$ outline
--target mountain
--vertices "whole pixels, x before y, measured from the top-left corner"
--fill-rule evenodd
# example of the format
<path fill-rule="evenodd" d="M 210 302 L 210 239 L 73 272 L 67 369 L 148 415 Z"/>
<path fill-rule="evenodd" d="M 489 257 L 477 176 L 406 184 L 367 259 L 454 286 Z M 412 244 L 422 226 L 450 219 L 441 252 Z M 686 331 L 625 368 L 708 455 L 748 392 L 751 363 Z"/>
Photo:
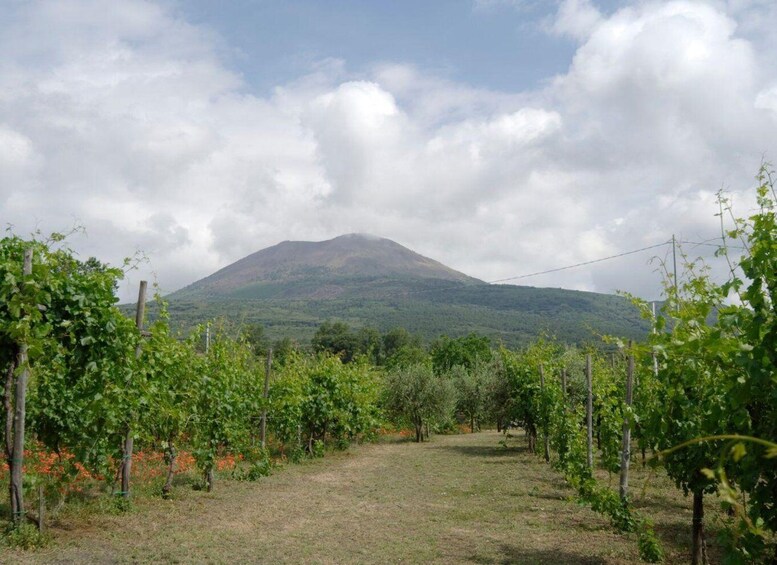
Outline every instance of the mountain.
<path fill-rule="evenodd" d="M 355 290 L 363 292 L 368 288 L 357 288 L 358 284 L 385 283 L 389 281 L 418 282 L 441 281 L 465 284 L 483 284 L 483 282 L 447 267 L 440 263 L 416 253 L 388 239 L 365 234 L 347 234 L 323 242 L 286 241 L 252 254 L 173 294 L 170 298 L 202 298 L 206 299 L 231 297 L 244 298 L 334 298 Z"/>
<path fill-rule="evenodd" d="M 455 336 L 477 331 L 509 346 L 520 345 L 543 333 L 553 335 L 566 342 L 600 341 L 601 334 L 638 339 L 646 334 L 647 326 L 633 306 L 623 297 L 578 291 L 488 284 L 414 252 L 388 239 L 362 234 L 350 234 L 320 242 L 286 241 L 252 254 L 168 296 L 171 319 L 185 327 L 217 317 L 226 317 L 238 322 L 262 324 L 271 338 L 290 336 L 306 344 L 320 323 L 328 319 L 341 319 L 355 327 L 372 326 L 384 331 L 399 325 L 430 340 L 444 334 Z"/>

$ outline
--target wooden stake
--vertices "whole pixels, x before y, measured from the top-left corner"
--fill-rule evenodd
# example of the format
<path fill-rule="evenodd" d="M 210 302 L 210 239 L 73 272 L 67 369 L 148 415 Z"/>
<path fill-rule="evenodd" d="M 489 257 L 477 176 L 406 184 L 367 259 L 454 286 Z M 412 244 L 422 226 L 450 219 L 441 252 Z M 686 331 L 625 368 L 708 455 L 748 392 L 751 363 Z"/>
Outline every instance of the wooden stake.
<path fill-rule="evenodd" d="M 40 533 L 44 533 L 45 528 L 44 523 L 45 501 L 45 497 L 44 488 L 42 484 L 38 486 L 38 528 Z"/>
<path fill-rule="evenodd" d="M 175 472 L 177 452 L 172 442 L 167 446 L 168 465 L 168 469 L 165 483 L 162 489 L 162 497 L 166 499 L 170 497 L 170 493 L 172 489 Z"/>
<path fill-rule="evenodd" d="M 704 516 L 703 491 L 694 491 L 693 496 L 692 538 L 692 565 L 706 565 L 708 562 L 706 552 L 706 544 L 704 528 Z"/>
<path fill-rule="evenodd" d="M 13 524 L 18 525 L 23 522 L 25 514 L 23 496 L 23 467 L 26 409 L 26 391 L 29 378 L 28 343 L 19 343 L 18 348 L 18 360 L 17 365 L 21 370 L 16 380 L 15 392 L 13 434 L 13 446 L 11 454 L 10 465 L 11 476 L 9 486 Z M 28 278 L 32 273 L 32 267 L 33 251 L 31 247 L 24 251 L 23 266 L 23 276 Z"/>
<path fill-rule="evenodd" d="M 592 376 L 592 361 L 591 356 L 589 353 L 586 357 L 586 375 L 587 391 L 586 414 L 587 436 L 587 464 L 590 469 L 593 469 L 593 420 L 592 413 L 593 409 Z"/>
<path fill-rule="evenodd" d="M 567 390 L 567 376 L 566 369 L 562 367 L 561 374 L 561 378 L 562 394 L 566 402 Z"/>
<path fill-rule="evenodd" d="M 144 323 L 145 306 L 147 290 L 147 281 L 140 281 L 138 300 L 136 310 L 136 327 L 142 331 Z M 141 349 L 139 345 L 136 351 L 139 356 L 140 349 Z"/>
<path fill-rule="evenodd" d="M 547 423 L 545 420 L 543 423 L 544 457 L 546 462 L 549 462 L 550 458 L 549 449 L 549 436 L 547 427 Z M 539 367 L 540 380 L 541 388 L 541 394 L 544 400 L 545 387 L 544 370 L 542 363 Z"/>
<path fill-rule="evenodd" d="M 269 389 L 269 384 L 272 365 L 272 348 L 269 348 L 266 359 L 265 368 L 265 374 L 263 396 L 264 402 L 261 419 L 261 446 L 263 450 L 266 448 L 266 430 L 267 408 L 267 404 Z"/>
<path fill-rule="evenodd" d="M 208 469 L 205 474 L 206 490 L 208 492 L 212 492 L 213 487 L 214 483 L 214 478 L 215 476 L 212 464 Z"/>
<path fill-rule="evenodd" d="M 622 438 L 622 447 L 620 471 L 620 498 L 625 501 L 628 496 L 628 481 L 630 458 L 631 431 L 628 416 L 624 418 Z M 633 390 L 634 368 L 634 359 L 633 355 L 629 355 L 627 372 L 625 404 L 628 410 L 632 406 Z"/>
<path fill-rule="evenodd" d="M 121 468 L 121 496 L 127 500 L 130 495 L 130 481 L 134 441 L 132 425 L 131 423 L 132 415 L 127 415 L 128 419 L 128 425 L 123 447 L 123 458 Z M 140 281 L 138 300 L 136 311 L 136 327 L 142 333 L 145 309 L 147 286 L 147 281 Z M 142 349 L 139 343 L 136 349 L 136 357 L 140 357 Z"/>

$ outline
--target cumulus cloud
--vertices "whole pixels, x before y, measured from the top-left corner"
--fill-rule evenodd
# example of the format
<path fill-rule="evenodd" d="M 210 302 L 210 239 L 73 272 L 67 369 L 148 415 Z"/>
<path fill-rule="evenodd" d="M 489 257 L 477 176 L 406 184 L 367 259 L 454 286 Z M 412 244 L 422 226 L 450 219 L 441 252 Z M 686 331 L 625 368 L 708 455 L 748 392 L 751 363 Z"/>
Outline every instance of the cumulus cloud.
<path fill-rule="evenodd" d="M 226 40 L 187 22 L 167 4 L 138 0 L 121 0 L 107 13 L 96 0 L 40 1 L 11 4 L 0 30 L 0 217 L 19 231 L 64 229 L 76 221 L 85 225 L 89 236 L 72 244 L 84 254 L 115 262 L 141 248 L 151 259 L 130 281 L 155 273 L 164 291 L 172 291 L 258 249 L 288 239 L 322 239 L 348 232 L 367 232 L 387 237 L 488 281 L 584 261 L 666 241 L 674 233 L 690 239 L 716 235 L 714 192 L 725 186 L 743 203 L 762 154 L 773 155 L 777 107 L 777 72 L 773 62 L 759 53 L 770 39 L 756 16 L 771 17 L 768 5 L 755 2 L 643 2 L 605 14 L 588 0 L 563 1 L 549 28 L 578 42 L 568 70 L 537 90 L 502 93 L 451 81 L 404 62 L 379 63 L 357 76 L 348 71 L 348 61 L 324 60 L 293 82 L 278 85 L 269 96 L 259 95 L 221 60 Z M 593 268 L 572 270 L 518 282 L 610 292 L 619 288 L 653 297 L 659 292 L 645 253 Z M 134 295 L 128 284 L 121 297 Z"/>

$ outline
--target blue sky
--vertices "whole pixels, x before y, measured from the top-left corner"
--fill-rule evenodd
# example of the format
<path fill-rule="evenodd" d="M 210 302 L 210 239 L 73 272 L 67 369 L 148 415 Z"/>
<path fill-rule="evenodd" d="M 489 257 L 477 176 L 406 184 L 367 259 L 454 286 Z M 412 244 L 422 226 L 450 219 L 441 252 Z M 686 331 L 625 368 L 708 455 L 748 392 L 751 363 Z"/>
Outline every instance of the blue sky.
<path fill-rule="evenodd" d="M 614 2 L 590 0 L 304 1 L 0 0 L 0 218 L 20 234 L 86 228 L 70 242 L 79 253 L 115 264 L 140 250 L 149 260 L 129 275 L 121 297 L 131 299 L 139 277 L 157 281 L 164 292 L 176 290 L 250 253 L 285 240 L 321 240 L 357 231 L 389 238 L 482 280 L 495 280 L 593 260 L 679 238 L 702 242 L 719 234 L 714 193 L 727 189 L 740 213 L 747 213 L 753 202 L 753 178 L 763 158 L 777 160 L 777 4 L 771 0 L 685 0 Z M 665 249 L 519 281 L 524 284 L 609 292 L 625 290 L 652 300 L 662 292 L 653 256 L 662 259 Z M 723 270 L 704 245 L 687 251 L 708 256 L 716 274 Z"/>
<path fill-rule="evenodd" d="M 485 88 L 511 90 L 534 88 L 554 75 L 565 71 L 575 50 L 574 42 L 543 31 L 543 25 L 555 12 L 557 5 L 552 2 L 497 2 L 476 4 L 471 0 L 313 1 L 290 0 L 285 2 L 235 0 L 227 3 L 198 0 L 178 5 L 188 20 L 211 27 L 228 40 L 231 63 L 242 72 L 249 83 L 260 91 L 268 89 L 306 72 L 312 63 L 329 58 L 345 60 L 353 73 L 367 72 L 378 61 L 401 61 L 429 69 L 449 78 Z"/>

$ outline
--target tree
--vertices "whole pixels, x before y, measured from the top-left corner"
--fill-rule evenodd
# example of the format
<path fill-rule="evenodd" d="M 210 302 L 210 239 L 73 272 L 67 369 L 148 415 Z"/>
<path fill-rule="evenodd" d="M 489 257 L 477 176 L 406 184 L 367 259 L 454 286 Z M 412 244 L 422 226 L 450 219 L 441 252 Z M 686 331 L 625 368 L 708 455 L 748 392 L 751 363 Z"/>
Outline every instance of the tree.
<path fill-rule="evenodd" d="M 479 361 L 491 361 L 492 355 L 489 338 L 472 333 L 464 337 L 452 338 L 444 335 L 432 344 L 430 352 L 434 371 L 439 375 L 451 370 L 455 366 L 459 365 L 471 370 Z"/>
<path fill-rule="evenodd" d="M 747 219 L 734 219 L 734 229 L 724 232 L 724 246 L 719 253 L 731 261 L 726 243 L 728 238 L 738 240 L 744 250 L 738 262 L 744 278 L 733 275 L 720 291 L 725 294 L 733 293 L 737 296 L 739 304 L 735 302 L 720 309 L 717 325 L 721 331 L 735 332 L 737 346 L 731 353 L 730 362 L 743 371 L 736 371 L 727 381 L 726 397 L 734 417 L 732 430 L 750 434 L 762 440 L 777 442 L 777 197 L 773 172 L 768 164 L 763 164 L 757 176 L 757 211 Z M 762 523 L 771 532 L 777 531 L 777 456 L 768 457 L 764 448 L 737 443 L 734 447 L 738 452 L 738 464 L 729 471 L 741 488 L 750 494 L 747 519 L 750 525 Z M 742 540 L 751 556 L 763 551 L 764 537 L 758 528 L 748 527 L 748 539 Z M 721 196 L 720 214 L 728 213 L 733 217 L 728 201 Z M 777 548 L 775 546 L 773 560 L 777 561 Z"/>
<path fill-rule="evenodd" d="M 537 370 L 538 366 L 530 361 L 527 355 L 519 355 L 502 348 L 499 353 L 505 376 L 509 384 L 510 396 L 510 411 L 508 416 L 510 424 L 516 424 L 524 429 L 529 439 L 529 451 L 535 452 L 539 417 L 538 413 L 540 386 Z"/>
<path fill-rule="evenodd" d="M 337 356 L 323 355 L 313 358 L 292 354 L 270 386 L 269 423 L 276 437 L 284 446 L 297 444 L 294 449 L 301 453 L 304 436 L 305 449 L 312 455 L 319 453 L 325 442 L 332 439 L 340 447 L 362 435 L 370 433 L 377 425 L 377 410 L 378 384 L 375 373 L 367 364 L 356 362 L 345 365 Z"/>
<path fill-rule="evenodd" d="M 741 376 L 741 370 L 732 362 L 739 345 L 736 335 L 727 328 L 709 322 L 723 306 L 726 295 L 722 287 L 713 283 L 694 263 L 688 263 L 685 280 L 677 285 L 669 278 L 665 284 L 668 299 L 661 310 L 661 315 L 654 320 L 655 330 L 649 337 L 649 343 L 659 355 L 657 380 L 660 385 L 654 388 L 655 396 L 645 400 L 649 403 L 641 425 L 656 451 L 666 450 L 696 438 L 730 432 L 742 418 L 730 404 L 727 390 L 728 384 Z M 714 492 L 717 485 L 702 470 L 717 465 L 722 445 L 713 441 L 695 444 L 665 456 L 664 463 L 667 473 L 686 494 L 691 493 L 693 497 L 692 537 L 693 541 L 692 557 L 694 565 L 706 562 L 704 526 L 704 494 Z"/>
<path fill-rule="evenodd" d="M 110 268 L 93 259 L 81 263 L 66 247 L 54 248 L 63 238 L 55 234 L 48 243 L 36 241 L 26 242 L 12 235 L 0 241 L 0 339 L 4 356 L 9 349 L 12 354 L 0 359 L 6 374 L 6 434 L 9 429 L 9 410 L 12 406 L 10 391 L 15 380 L 17 343 L 28 345 L 29 365 L 36 373 L 30 387 L 26 405 L 28 427 L 48 449 L 58 452 L 67 449 L 75 455 L 75 461 L 111 477 L 110 461 L 121 457 L 122 438 L 136 421 L 139 407 L 147 400 L 143 374 L 139 373 L 136 352 L 140 337 L 133 323 L 117 309 L 114 290 L 123 273 L 120 269 Z M 23 249 L 34 249 L 32 274 L 24 279 L 19 275 Z M 18 463 L 23 456 L 6 449 L 8 458 Z"/>
<path fill-rule="evenodd" d="M 370 327 L 362 327 L 356 334 L 356 339 L 357 345 L 356 349 L 358 353 L 367 356 L 371 363 L 377 365 L 380 359 L 382 346 L 382 341 L 380 332 L 376 328 Z"/>
<path fill-rule="evenodd" d="M 356 335 L 352 333 L 350 327 L 347 323 L 338 321 L 336 322 L 326 321 L 319 326 L 311 341 L 311 344 L 314 351 L 318 353 L 329 353 L 340 357 L 343 362 L 347 363 L 351 361 L 359 351 L 359 341 Z"/>
<path fill-rule="evenodd" d="M 145 380 L 148 384 L 148 412 L 142 427 L 151 439 L 162 446 L 168 469 L 165 483 L 162 488 L 162 496 L 167 499 L 171 494 L 179 447 L 185 436 L 192 433 L 194 402 L 197 398 L 195 386 L 201 382 L 196 376 L 201 365 L 201 355 L 197 353 L 197 346 L 201 340 L 200 333 L 194 332 L 186 341 L 181 341 L 169 331 L 166 304 L 158 298 L 160 305 L 160 315 L 150 328 L 147 345 L 142 351 L 143 356 L 140 360 L 140 367 L 146 374 Z"/>
<path fill-rule="evenodd" d="M 244 326 L 241 331 L 243 338 L 253 351 L 256 357 L 262 357 L 266 356 L 270 343 L 265 333 L 264 328 L 261 324 L 255 323 Z"/>
<path fill-rule="evenodd" d="M 501 356 L 496 356 L 488 365 L 488 370 L 486 371 L 484 387 L 485 389 L 485 413 L 487 418 L 492 422 L 496 423 L 497 429 L 500 432 L 509 426 L 512 407 L 511 389 Z"/>
<path fill-rule="evenodd" d="M 383 365 L 388 371 L 398 368 L 427 363 L 429 362 L 429 357 L 427 353 L 422 347 L 410 344 L 402 346 L 398 349 L 389 357 L 385 358 Z"/>
<path fill-rule="evenodd" d="M 396 327 L 386 332 L 382 337 L 382 347 L 381 356 L 384 361 L 391 358 L 404 348 L 412 347 L 417 348 L 421 348 L 421 340 L 419 336 L 412 334 L 402 327 Z"/>
<path fill-rule="evenodd" d="M 453 383 L 448 379 L 437 376 L 428 365 L 417 364 L 392 370 L 386 377 L 384 403 L 387 411 L 399 420 L 407 422 L 414 426 L 416 442 L 422 442 L 425 432 L 432 424 L 445 422 L 452 417 L 456 401 L 456 392 Z"/>
<path fill-rule="evenodd" d="M 263 388 L 261 370 L 250 346 L 240 339 L 235 340 L 216 327 L 207 354 L 193 363 L 189 386 L 192 390 L 192 432 L 190 438 L 193 455 L 204 476 L 205 486 L 209 492 L 213 486 L 216 458 L 220 449 L 226 446 L 239 451 L 247 446 L 255 430 L 255 423 L 261 410 Z"/>
<path fill-rule="evenodd" d="M 298 343 L 290 337 L 287 336 L 275 341 L 272 346 L 273 350 L 273 363 L 281 365 L 285 365 L 287 360 L 300 351 L 300 347 Z"/>
<path fill-rule="evenodd" d="M 457 391 L 457 409 L 469 421 L 471 433 L 474 433 L 479 427 L 485 408 L 488 368 L 484 363 L 478 363 L 469 370 L 461 366 L 454 366 L 450 372 L 450 377 Z"/>

